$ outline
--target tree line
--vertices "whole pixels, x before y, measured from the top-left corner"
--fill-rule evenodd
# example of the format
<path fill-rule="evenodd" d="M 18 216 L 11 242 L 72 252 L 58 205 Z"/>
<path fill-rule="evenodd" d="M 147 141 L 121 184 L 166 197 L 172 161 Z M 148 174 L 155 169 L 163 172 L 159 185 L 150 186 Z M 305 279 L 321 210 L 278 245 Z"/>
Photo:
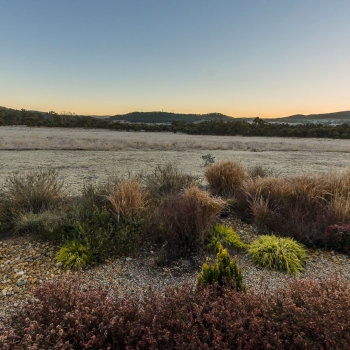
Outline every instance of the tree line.
<path fill-rule="evenodd" d="M 106 119 L 87 116 L 80 116 L 67 112 L 63 114 L 59 114 L 53 111 L 47 112 L 30 111 L 23 109 L 19 110 L 2 107 L 0 107 L 0 126 L 21 125 L 26 125 L 29 127 L 52 127 L 75 128 L 93 128 L 108 129 L 124 131 L 175 132 L 180 132 L 192 135 L 211 135 L 232 136 L 236 135 L 249 136 L 290 137 L 313 138 L 329 138 L 350 139 L 350 126 L 345 123 L 341 125 L 332 126 L 319 123 L 309 123 L 294 125 L 286 123 L 270 123 L 257 117 L 252 122 L 237 120 L 211 120 L 198 123 L 179 121 L 163 124 L 128 123 Z"/>

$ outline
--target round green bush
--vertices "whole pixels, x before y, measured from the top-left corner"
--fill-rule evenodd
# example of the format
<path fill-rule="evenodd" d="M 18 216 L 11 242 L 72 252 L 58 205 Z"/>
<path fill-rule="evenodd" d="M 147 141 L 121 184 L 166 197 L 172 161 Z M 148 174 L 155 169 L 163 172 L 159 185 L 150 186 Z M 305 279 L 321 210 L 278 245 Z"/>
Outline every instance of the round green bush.
<path fill-rule="evenodd" d="M 68 242 L 56 253 L 56 257 L 58 261 L 62 263 L 64 267 L 75 269 L 79 269 L 85 266 L 89 263 L 92 262 L 93 258 L 92 254 L 90 250 L 82 240 L 75 239 Z"/>
<path fill-rule="evenodd" d="M 272 269 L 286 271 L 290 273 L 298 274 L 303 268 L 303 266 L 307 260 L 307 254 L 302 244 L 297 242 L 291 238 L 287 238 L 277 237 L 273 235 L 263 235 L 252 242 L 248 251 L 254 263 Z"/>

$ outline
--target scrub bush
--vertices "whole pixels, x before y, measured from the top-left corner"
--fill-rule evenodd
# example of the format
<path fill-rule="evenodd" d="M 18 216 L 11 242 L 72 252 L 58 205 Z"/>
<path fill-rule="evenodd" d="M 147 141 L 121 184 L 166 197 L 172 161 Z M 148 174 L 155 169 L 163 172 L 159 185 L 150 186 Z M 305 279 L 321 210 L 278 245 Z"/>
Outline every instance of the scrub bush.
<path fill-rule="evenodd" d="M 158 201 L 180 191 L 185 188 L 198 185 L 199 181 L 198 177 L 189 174 L 185 174 L 178 169 L 175 165 L 169 163 L 164 166 L 157 166 L 153 172 L 149 175 L 144 178 L 145 186 L 148 192 L 151 199 Z"/>
<path fill-rule="evenodd" d="M 225 203 L 221 199 L 210 196 L 208 192 L 201 190 L 196 187 L 191 187 L 184 190 L 180 193 L 175 194 L 162 202 L 159 208 L 157 220 L 158 220 L 163 240 L 166 244 L 168 253 L 180 256 L 188 254 L 193 252 L 200 248 L 203 248 L 208 236 L 209 231 L 223 208 Z"/>

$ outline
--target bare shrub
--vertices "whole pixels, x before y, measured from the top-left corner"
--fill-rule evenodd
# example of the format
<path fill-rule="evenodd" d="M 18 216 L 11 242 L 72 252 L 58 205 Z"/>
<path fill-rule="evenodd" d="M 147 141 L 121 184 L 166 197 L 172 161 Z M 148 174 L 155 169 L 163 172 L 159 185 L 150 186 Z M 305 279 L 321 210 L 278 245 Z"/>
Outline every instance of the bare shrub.
<path fill-rule="evenodd" d="M 209 184 L 212 191 L 217 194 L 222 195 L 229 195 L 233 193 L 235 188 L 240 187 L 246 177 L 245 171 L 243 167 L 240 163 L 231 161 L 224 161 L 216 163 L 210 166 L 206 169 L 205 174 L 206 179 Z"/>
<path fill-rule="evenodd" d="M 252 179 L 258 178 L 275 177 L 276 175 L 274 170 L 270 168 L 261 165 L 257 165 L 253 167 L 248 169 L 248 174 Z"/>
<path fill-rule="evenodd" d="M 158 218 L 162 231 L 163 240 L 167 243 L 167 250 L 180 256 L 196 250 L 203 247 L 208 235 L 209 231 L 218 215 L 225 205 L 221 199 L 210 196 L 208 192 L 201 190 L 196 187 L 185 188 L 181 193 L 175 194 L 161 203 Z"/>
<path fill-rule="evenodd" d="M 199 178 L 189 174 L 185 174 L 180 171 L 175 165 L 169 163 L 164 166 L 157 166 L 153 172 L 145 178 L 145 185 L 149 193 L 150 198 L 157 200 L 164 198 L 172 194 L 180 191 L 184 188 L 194 186 L 199 184 Z"/>

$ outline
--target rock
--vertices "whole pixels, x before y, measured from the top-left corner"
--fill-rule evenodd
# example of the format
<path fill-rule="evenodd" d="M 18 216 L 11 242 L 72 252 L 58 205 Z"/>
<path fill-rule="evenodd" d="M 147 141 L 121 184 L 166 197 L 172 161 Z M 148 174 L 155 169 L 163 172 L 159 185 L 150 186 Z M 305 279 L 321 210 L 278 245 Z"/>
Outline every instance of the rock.
<path fill-rule="evenodd" d="M 22 286 L 26 285 L 26 281 L 24 280 L 20 280 L 18 281 L 17 282 L 17 286 Z"/>

